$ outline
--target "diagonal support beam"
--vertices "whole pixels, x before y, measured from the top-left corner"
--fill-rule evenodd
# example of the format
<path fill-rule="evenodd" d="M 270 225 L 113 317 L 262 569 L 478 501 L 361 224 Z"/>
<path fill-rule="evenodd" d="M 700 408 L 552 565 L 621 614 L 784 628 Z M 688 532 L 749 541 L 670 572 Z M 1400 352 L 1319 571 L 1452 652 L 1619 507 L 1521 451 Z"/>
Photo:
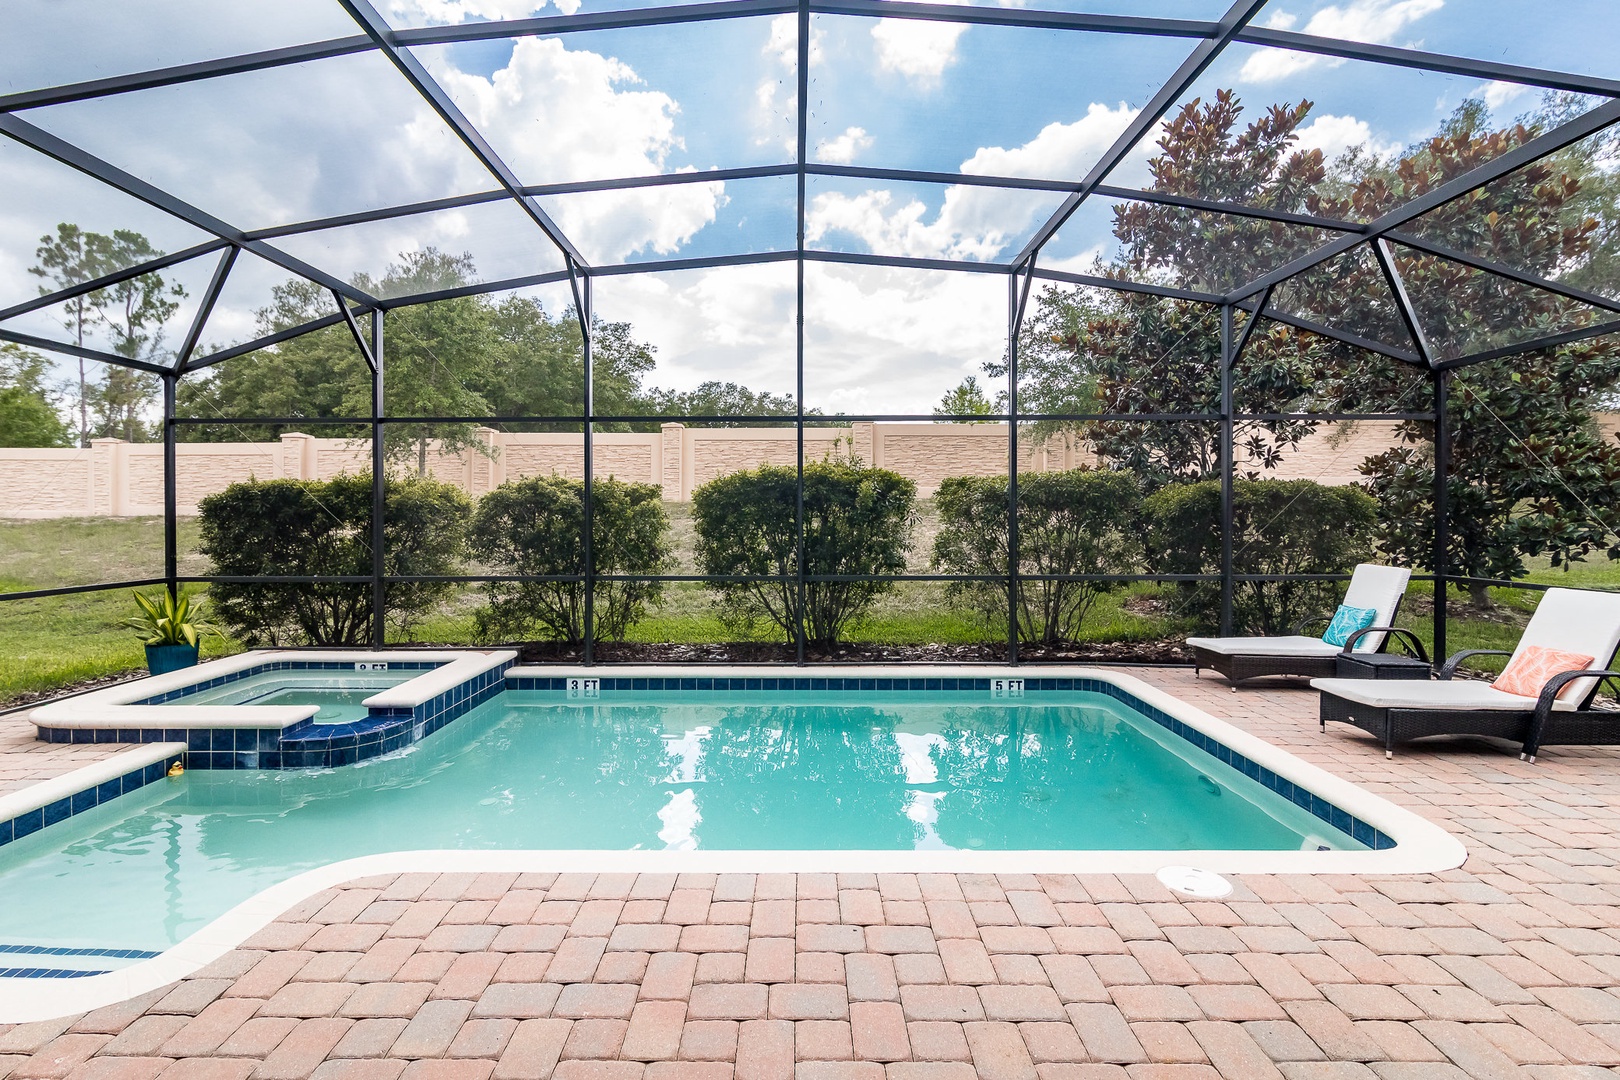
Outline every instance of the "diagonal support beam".
<path fill-rule="evenodd" d="M 367 343 L 351 309 L 340 295 L 333 293 L 333 298 L 357 348 L 370 370 L 375 374 L 378 369 L 376 356 L 371 346 Z"/>
<path fill-rule="evenodd" d="M 1447 371 L 1489 361 L 1574 343 L 1596 337 L 1620 333 L 1620 320 L 1611 320 L 1581 328 L 1543 337 L 1522 343 L 1490 349 L 1458 358 L 1439 362 L 1436 366 L 1436 370 Z"/>
<path fill-rule="evenodd" d="M 1435 355 L 1423 331 L 1401 275 L 1396 267 L 1385 240 L 1381 239 L 1372 242 L 1370 246 L 1387 285 L 1391 292 L 1403 325 L 1415 346 L 1418 353 L 1432 368 L 1435 363 Z"/>
<path fill-rule="evenodd" d="M 105 183 L 195 227 L 247 250 L 293 273 L 335 290 L 362 304 L 371 305 L 376 301 L 368 294 L 262 241 L 250 239 L 245 233 L 208 213 L 13 115 L 0 115 L 0 132 L 68 166 Z"/>
<path fill-rule="evenodd" d="M 344 8 L 378 46 L 416 91 L 499 183 L 524 212 L 571 261 L 580 266 L 588 266 L 588 262 L 534 199 L 523 194 L 520 181 L 415 55 L 398 43 L 394 32 L 368 0 L 338 0 Z"/>
<path fill-rule="evenodd" d="M 1548 155 L 1555 153 L 1620 121 L 1620 100 L 1608 102 L 1496 158 L 1447 182 L 1385 214 L 1369 224 L 1364 235 L 1350 234 L 1337 239 L 1240 287 L 1230 297 L 1246 297 L 1338 256 L 1366 239 L 1377 239 L 1439 207 Z"/>
<path fill-rule="evenodd" d="M 1406 247 L 1522 284 L 1539 289 L 1607 311 L 1620 312 L 1620 300 L 1615 299 L 1538 275 L 1525 272 L 1498 262 L 1454 249 L 1396 229 L 1386 234 L 1387 239 Z"/>
<path fill-rule="evenodd" d="M 1324 38 L 1305 33 L 1254 26 L 1239 33 L 1235 39 L 1242 43 L 1276 47 L 1296 51 L 1490 80 L 1516 83 L 1587 95 L 1620 97 L 1620 80 L 1581 75 L 1389 46 Z"/>
<path fill-rule="evenodd" d="M 228 246 L 223 240 L 213 240 L 113 272 L 0 310 L 0 321 L 52 306 L 127 280 L 162 270 L 190 259 L 206 255 Z"/>
<path fill-rule="evenodd" d="M 0 328 L 0 341 L 7 341 L 30 348 L 39 349 L 91 360 L 110 365 L 134 369 L 161 375 L 173 375 L 173 369 L 165 366 L 128 358 L 94 349 L 40 337 L 30 334 Z"/>
<path fill-rule="evenodd" d="M 177 372 L 182 369 L 197 347 L 200 337 L 231 271 L 239 250 L 234 247 L 227 247 L 220 260 L 200 302 L 196 313 L 180 348 L 176 353 L 175 366 Z"/>
<path fill-rule="evenodd" d="M 1238 0 L 1219 21 L 1216 36 L 1200 43 L 1127 127 L 1082 182 L 1080 190 L 1066 198 L 1049 220 L 1037 230 L 1012 262 L 1017 265 L 1027 260 L 1045 244 L 1154 126 L 1265 4 L 1266 0 Z M 1245 295 L 1260 291 L 1252 288 Z"/>

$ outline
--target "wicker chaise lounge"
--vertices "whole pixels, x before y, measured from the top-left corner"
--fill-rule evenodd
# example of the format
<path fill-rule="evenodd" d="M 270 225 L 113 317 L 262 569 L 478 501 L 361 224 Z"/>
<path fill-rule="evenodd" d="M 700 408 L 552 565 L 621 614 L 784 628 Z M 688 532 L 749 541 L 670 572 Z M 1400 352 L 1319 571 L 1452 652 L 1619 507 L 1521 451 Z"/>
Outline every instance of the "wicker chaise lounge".
<path fill-rule="evenodd" d="M 1194 637 L 1186 640 L 1193 650 L 1196 673 L 1206 669 L 1218 672 L 1234 684 L 1265 676 L 1330 677 L 1336 673 L 1336 658 L 1342 647 L 1302 633 L 1310 624 L 1326 622 L 1330 616 L 1315 616 L 1296 625 L 1294 635 L 1263 637 Z M 1382 652 L 1411 573 L 1409 569 L 1375 564 L 1356 565 L 1342 603 L 1351 607 L 1370 608 L 1376 612 L 1370 631 L 1361 635 L 1354 645 L 1355 653 Z"/>
<path fill-rule="evenodd" d="M 1533 762 L 1542 745 L 1620 745 L 1620 712 L 1592 709 L 1590 704 L 1605 676 L 1620 677 L 1620 672 L 1596 666 L 1600 662 L 1612 668 L 1620 639 L 1620 594 L 1553 588 L 1546 593 L 1512 654 L 1497 650 L 1464 650 L 1449 657 L 1432 682 L 1380 682 L 1334 678 L 1314 679 L 1311 685 L 1321 692 L 1319 720 L 1324 731 L 1328 720 L 1351 724 L 1381 739 L 1388 757 L 1398 743 L 1435 735 L 1470 735 L 1500 738 L 1521 743 L 1521 759 Z M 1546 680 L 1537 695 L 1509 693 L 1483 681 L 1452 679 L 1465 660 L 1476 655 L 1511 655 L 1510 665 L 1532 646 L 1598 658 L 1585 669 L 1563 671 Z"/>

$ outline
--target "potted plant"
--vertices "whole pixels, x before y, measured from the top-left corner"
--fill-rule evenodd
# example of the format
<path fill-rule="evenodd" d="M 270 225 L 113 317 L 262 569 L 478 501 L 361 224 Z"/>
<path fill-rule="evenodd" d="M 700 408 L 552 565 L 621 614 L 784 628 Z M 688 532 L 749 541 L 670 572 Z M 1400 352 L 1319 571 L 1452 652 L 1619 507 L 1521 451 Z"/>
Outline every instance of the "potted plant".
<path fill-rule="evenodd" d="M 165 589 L 145 595 L 136 590 L 133 594 L 142 614 L 126 619 L 126 625 L 135 630 L 144 641 L 147 664 L 151 674 L 155 675 L 195 665 L 198 661 L 199 641 L 202 633 L 219 633 L 212 626 L 199 620 L 204 601 L 195 599 L 189 589 L 182 588 L 176 594 Z"/>

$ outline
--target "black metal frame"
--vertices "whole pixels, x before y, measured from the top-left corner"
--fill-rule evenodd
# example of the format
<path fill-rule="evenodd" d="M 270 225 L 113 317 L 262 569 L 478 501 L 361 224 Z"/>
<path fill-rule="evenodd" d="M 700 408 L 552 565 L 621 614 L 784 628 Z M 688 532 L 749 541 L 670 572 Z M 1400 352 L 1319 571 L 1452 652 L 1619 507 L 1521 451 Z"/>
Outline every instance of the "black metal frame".
<path fill-rule="evenodd" d="M 127 279 L 218 253 L 220 259 L 171 368 L 0 327 L 0 340 L 159 374 L 163 384 L 164 578 L 0 595 L 4 601 L 153 583 L 218 580 L 178 574 L 176 448 L 179 429 L 189 425 L 239 422 L 369 426 L 372 440 L 373 523 L 371 584 L 374 641 L 384 641 L 383 603 L 389 581 L 383 555 L 384 436 L 388 425 L 404 423 L 571 424 L 582 430 L 586 497 L 583 575 L 586 587 L 586 662 L 592 662 L 592 584 L 614 577 L 596 574 L 591 549 L 593 432 L 596 424 L 613 421 L 749 420 L 795 426 L 798 444 L 799 589 L 825 576 L 805 574 L 803 562 L 803 457 L 805 427 L 855 420 L 934 420 L 940 417 L 897 414 L 831 418 L 805 414 L 805 265 L 818 262 L 1006 275 L 1008 282 L 1008 412 L 995 418 L 1008 424 L 1009 558 L 1008 583 L 1039 578 L 1020 573 L 1016 513 L 1020 424 L 1041 419 L 1218 423 L 1222 485 L 1221 632 L 1231 633 L 1233 585 L 1259 576 L 1234 573 L 1231 531 L 1235 424 L 1248 420 L 1431 420 L 1435 426 L 1435 652 L 1445 655 L 1446 585 L 1474 582 L 1447 574 L 1447 384 L 1459 367 L 1620 331 L 1620 318 L 1454 359 L 1438 360 L 1425 339 L 1389 248 L 1394 243 L 1618 314 L 1620 301 L 1426 241 L 1404 229 L 1421 215 L 1620 121 L 1620 80 L 1321 37 L 1249 25 L 1265 0 L 1237 0 L 1217 22 L 882 0 L 734 0 L 424 28 L 394 29 L 367 0 L 337 0 L 362 31 L 353 36 L 0 96 L 0 133 L 212 235 L 213 240 L 0 310 L 0 322 Z M 1234 42 L 1610 98 L 1586 113 L 1370 222 L 1346 221 L 1108 185 L 1107 178 L 1207 68 Z M 807 154 L 810 20 L 816 14 L 925 20 L 1186 39 L 1193 44 L 1187 57 L 1085 177 L 1073 182 L 813 163 Z M 491 190 L 256 230 L 241 230 L 31 124 L 20 115 L 24 110 L 364 53 L 384 56 L 495 180 Z M 524 185 L 410 50 L 416 46 L 792 14 L 798 22 L 797 147 L 794 162 L 777 165 L 546 185 Z M 592 390 L 592 285 L 596 277 L 791 261 L 797 266 L 795 414 L 787 417 L 604 416 L 595 414 Z M 1035 415 L 1020 411 L 1017 349 L 1031 289 L 1036 279 L 1210 304 L 1220 311 L 1221 376 L 1219 409 L 1212 413 Z M 583 339 L 583 413 L 556 417 L 392 417 L 384 415 L 385 313 L 399 307 L 562 281 L 570 284 Z M 1145 202 L 1319 229 L 1334 235 L 1313 251 L 1223 294 L 1053 270 L 1036 266 L 1045 243 L 1091 197 Z M 788 176 L 796 181 L 797 233 L 792 251 L 591 266 L 536 200 L 547 195 Z M 805 244 L 806 186 L 811 176 L 1050 191 L 1065 197 L 1014 258 L 1002 263 L 870 255 L 811 249 Z M 536 229 L 536 244 L 560 251 L 566 269 L 396 298 L 377 298 L 276 248 L 277 238 L 503 200 L 514 202 Z M 1430 410 L 1374 414 L 1244 414 L 1234 405 L 1232 371 L 1262 317 L 1417 366 L 1433 381 Z M 370 416 L 308 418 L 195 418 L 176 415 L 176 383 L 190 373 L 339 322 L 346 325 L 372 376 Z M 242 250 L 331 290 L 338 312 L 237 346 L 197 356 L 203 327 Z M 1366 338 L 1271 308 L 1273 290 L 1291 278 L 1363 245 L 1369 247 L 1394 298 L 1411 347 Z M 1007 661 L 1020 662 L 1016 614 L 1010 610 Z M 1209 575 L 1116 575 L 1111 580 L 1205 580 Z M 799 663 L 807 658 L 802 626 L 795 645 Z M 935 575 L 902 575 L 894 580 L 954 580 Z M 705 580 L 669 574 L 663 581 Z"/>

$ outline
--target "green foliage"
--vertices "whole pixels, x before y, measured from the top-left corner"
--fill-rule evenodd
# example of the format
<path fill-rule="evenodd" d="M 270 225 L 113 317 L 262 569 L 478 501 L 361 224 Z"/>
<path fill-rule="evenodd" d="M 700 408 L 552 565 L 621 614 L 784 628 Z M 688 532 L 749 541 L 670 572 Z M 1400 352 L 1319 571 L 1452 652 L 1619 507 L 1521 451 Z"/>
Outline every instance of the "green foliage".
<path fill-rule="evenodd" d="M 1020 476 L 1018 491 L 1019 572 L 1036 575 L 1112 575 L 1135 573 L 1140 553 L 1137 525 L 1141 499 L 1138 488 L 1129 475 L 1115 471 L 1078 469 Z M 937 572 L 965 575 L 1006 575 L 1009 566 L 1008 485 L 1006 478 L 956 477 L 946 479 L 933 497 L 941 520 L 932 555 Z M 1021 582 L 1017 599 L 1019 639 L 1049 645 L 1075 640 L 1099 597 L 1119 587 L 1118 583 L 1078 580 Z M 973 608 L 989 626 L 1005 628 L 1009 610 L 1008 582 L 951 582 L 946 595 Z"/>
<path fill-rule="evenodd" d="M 365 473 L 318 481 L 275 480 L 238 482 L 200 502 L 201 552 L 212 560 L 211 574 L 226 576 L 369 576 L 371 572 L 371 478 Z M 218 616 L 234 636 L 251 645 L 305 643 L 325 645 L 356 645 L 370 641 L 370 582 L 270 583 L 216 583 L 210 591 Z M 462 563 L 470 505 L 466 496 L 454 486 L 423 477 L 389 478 L 385 482 L 384 572 L 391 576 L 456 574 Z M 385 591 L 385 614 L 404 632 L 454 590 L 454 584 L 439 582 L 388 582 Z"/>
<path fill-rule="evenodd" d="M 1376 502 L 1357 486 L 1327 486 L 1311 480 L 1235 480 L 1233 488 L 1233 570 L 1238 575 L 1343 574 L 1371 556 L 1377 516 Z M 1205 482 L 1167 486 L 1143 499 L 1147 571 L 1171 574 L 1220 574 L 1222 541 L 1219 482 Z M 1289 633 L 1302 618 L 1333 611 L 1343 590 L 1342 583 L 1302 581 L 1239 581 L 1234 583 L 1234 621 L 1239 631 L 1268 635 Z M 1219 583 L 1182 583 L 1183 614 L 1210 630 L 1217 626 L 1220 606 Z"/>
<path fill-rule="evenodd" d="M 73 435 L 71 430 L 48 400 L 40 394 L 17 387 L 2 387 L 0 391 L 0 447 L 63 447 L 72 445 Z"/>
<path fill-rule="evenodd" d="M 584 574 L 584 482 L 555 476 L 537 476 L 502 484 L 479 500 L 468 539 L 471 552 L 493 573 L 506 576 L 553 577 Z M 592 559 L 596 573 L 606 575 L 656 575 L 670 571 L 669 525 L 658 487 L 607 478 L 593 482 Z M 584 641 L 584 582 L 527 580 L 486 582 L 487 607 L 477 614 L 479 637 L 484 640 L 543 639 L 579 644 Z M 663 596 L 662 581 L 598 581 L 592 603 L 594 640 L 619 641 Z"/>
<path fill-rule="evenodd" d="M 0 342 L 0 447 L 66 447 L 74 444 L 73 432 L 56 409 L 57 392 L 48 382 L 48 363 L 43 356 L 9 342 Z"/>
<path fill-rule="evenodd" d="M 988 416 L 995 412 L 994 404 L 979 386 L 976 377 L 971 375 L 943 396 L 939 404 L 933 410 L 935 416 L 945 417 L 958 416 Z"/>
<path fill-rule="evenodd" d="M 697 555 L 702 574 L 718 577 L 756 576 L 772 580 L 706 583 L 721 599 L 723 613 L 732 625 L 746 627 L 764 618 L 793 642 L 802 624 L 808 643 L 819 649 L 832 648 L 894 583 L 885 581 L 805 581 L 802 608 L 797 580 L 796 472 L 794 468 L 767 465 L 714 479 L 692 493 Z M 805 575 L 890 575 L 904 573 L 915 511 L 915 483 L 893 472 L 843 460 L 804 464 L 803 554 Z"/>
<path fill-rule="evenodd" d="M 1031 413 L 1216 413 L 1220 406 L 1222 316 L 1214 305 L 1100 289 L 1047 287 L 1041 291 L 1020 336 L 1020 408 Z M 1300 213 L 1311 212 L 1325 169 L 1320 152 L 1295 150 L 1296 134 L 1312 103 L 1275 106 L 1244 126 L 1242 105 L 1231 91 L 1221 91 L 1207 104 L 1195 99 L 1168 120 L 1151 165 L 1154 191 Z M 1320 230 L 1138 201 L 1116 208 L 1114 232 L 1121 249 L 1116 261 L 1095 268 L 1100 276 L 1154 281 L 1206 292 L 1223 293 L 1332 239 Z M 1270 325 L 1253 337 L 1233 375 L 1234 399 L 1246 413 L 1299 412 L 1319 402 L 1338 401 L 1344 370 L 1373 371 L 1389 363 L 1285 326 Z M 1106 462 L 1135 473 L 1147 486 L 1216 476 L 1220 466 L 1220 432 L 1217 424 L 1122 421 L 1037 424 L 1036 438 L 1062 430 L 1087 440 Z M 1298 420 L 1239 421 L 1235 436 L 1241 462 L 1254 470 L 1274 468 L 1315 426 Z M 1003 364 L 985 367 L 991 377 L 1004 378 Z"/>
<path fill-rule="evenodd" d="M 689 391 L 653 390 L 646 395 L 645 411 L 673 415 L 729 417 L 734 416 L 796 416 L 797 400 L 791 395 L 752 390 L 736 383 L 710 380 Z M 807 415 L 822 415 L 819 407 L 807 410 Z"/>
<path fill-rule="evenodd" d="M 1601 550 L 1620 557 L 1620 443 L 1600 433 L 1593 415 L 1620 387 L 1620 341 L 1613 334 L 1457 369 L 1447 397 L 1452 454 L 1447 464 L 1449 516 L 1448 573 L 1484 578 L 1513 579 L 1527 574 L 1527 559 L 1545 555 L 1556 568 Z M 1614 181 L 1593 160 L 1594 145 L 1534 163 L 1427 214 L 1412 228 L 1424 238 L 1539 275 L 1606 287 L 1614 253 L 1603 246 L 1606 229 L 1612 242 Z M 1410 250 L 1396 259 L 1431 347 L 1442 360 L 1545 336 L 1589 324 L 1597 315 L 1580 303 Z M 1354 210 L 1378 215 L 1522 144 L 1538 134 L 1540 121 L 1489 130 L 1483 108 L 1464 106 L 1438 136 L 1408 153 L 1397 166 L 1369 179 Z M 1433 569 L 1433 424 L 1412 421 L 1400 427 L 1403 444 L 1362 464 L 1370 490 L 1379 498 L 1384 547 L 1417 568 Z M 1475 603 L 1489 604 L 1486 586 L 1473 585 Z"/>
<path fill-rule="evenodd" d="M 164 348 L 164 325 L 187 295 L 185 288 L 152 271 L 73 298 L 55 309 L 74 344 L 84 346 L 86 335 L 97 328 L 107 334 L 113 352 L 125 358 L 163 364 L 173 359 Z M 41 237 L 30 273 L 46 282 L 39 287 L 43 295 L 163 256 L 138 232 L 118 229 L 109 235 L 86 231 L 73 224 L 60 223 L 55 233 Z M 98 436 L 138 441 L 155 433 L 145 417 L 161 388 L 157 376 L 128 368 L 109 366 L 99 380 L 89 379 L 86 360 L 79 360 L 78 401 L 81 446 Z"/>
<path fill-rule="evenodd" d="M 205 604 L 189 587 L 183 587 L 173 594 L 166 588 L 147 595 L 132 589 L 132 594 L 141 614 L 126 619 L 125 626 L 134 630 L 146 646 L 198 646 L 202 634 L 218 634 L 217 629 L 201 619 Z"/>

